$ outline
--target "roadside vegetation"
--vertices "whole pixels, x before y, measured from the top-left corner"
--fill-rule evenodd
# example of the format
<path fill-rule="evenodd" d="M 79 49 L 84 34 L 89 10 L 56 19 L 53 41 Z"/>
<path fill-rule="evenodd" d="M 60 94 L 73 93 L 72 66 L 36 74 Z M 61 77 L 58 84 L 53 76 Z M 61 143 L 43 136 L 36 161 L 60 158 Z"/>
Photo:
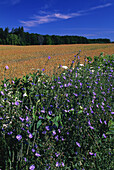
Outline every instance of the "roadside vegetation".
<path fill-rule="evenodd" d="M 9 170 L 7 169 L 18 170 L 22 169 L 26 170 L 30 169 L 31 170 L 37 169 L 42 170 L 55 170 L 53 169 L 62 170 L 71 170 L 102 169 L 113 170 L 113 145 L 114 125 L 113 116 L 114 112 L 113 101 L 113 77 L 114 55 L 108 55 L 104 56 L 102 52 L 99 56 L 95 56 L 93 62 L 91 57 L 85 57 L 85 62 L 80 64 L 80 51 L 74 58 L 70 66 L 66 69 L 60 64 L 58 69 L 63 70 L 57 75 L 54 71 L 51 78 L 46 74 L 44 74 L 44 69 L 26 75 L 21 78 L 12 78 L 11 81 L 5 78 L 5 75 L 10 69 L 7 64 L 4 69 L 4 80 L 1 81 L 0 90 L 0 161 L 0 169 Z M 48 63 L 51 62 L 51 55 L 48 58 Z"/>

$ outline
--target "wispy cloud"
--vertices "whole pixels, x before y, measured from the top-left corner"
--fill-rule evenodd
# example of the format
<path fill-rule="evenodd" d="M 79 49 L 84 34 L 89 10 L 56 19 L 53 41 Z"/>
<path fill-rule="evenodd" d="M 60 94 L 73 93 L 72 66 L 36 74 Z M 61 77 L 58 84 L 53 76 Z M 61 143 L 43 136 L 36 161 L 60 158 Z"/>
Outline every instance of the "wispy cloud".
<path fill-rule="evenodd" d="M 97 6 L 90 8 L 86 10 L 76 11 L 78 12 L 66 14 L 58 13 L 57 12 L 52 14 L 46 14 L 47 13 L 43 11 L 43 12 L 41 13 L 46 15 L 40 16 L 42 15 L 34 15 L 36 16 L 32 17 L 32 20 L 24 21 L 20 21 L 21 24 L 23 24 L 23 26 L 28 27 L 35 27 L 37 25 L 47 23 L 53 22 L 59 20 L 66 20 L 71 18 L 78 17 L 84 15 L 88 14 L 87 13 L 87 12 L 99 9 L 108 7 L 112 5 L 111 3 L 107 3 L 107 4 Z M 20 1 L 18 0 L 12 0 L 15 1 Z"/>

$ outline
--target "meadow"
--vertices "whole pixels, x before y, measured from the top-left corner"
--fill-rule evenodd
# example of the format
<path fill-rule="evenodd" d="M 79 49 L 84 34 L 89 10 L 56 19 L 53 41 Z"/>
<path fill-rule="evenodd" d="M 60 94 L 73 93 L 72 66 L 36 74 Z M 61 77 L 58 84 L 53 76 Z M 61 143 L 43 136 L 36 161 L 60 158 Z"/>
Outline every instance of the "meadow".
<path fill-rule="evenodd" d="M 1 72 L 3 75 L 1 76 L 0 95 L 0 158 L 0 169 L 7 170 L 11 169 L 12 170 L 38 170 L 55 170 L 53 169 L 62 170 L 112 170 L 113 168 L 113 154 L 114 150 L 113 145 L 114 125 L 113 116 L 114 112 L 113 99 L 113 71 L 114 63 L 113 44 L 106 45 L 96 44 L 92 45 L 76 45 L 44 46 L 28 46 L 24 47 L 12 46 L 0 46 L 0 59 L 2 63 L 1 68 Z M 64 65 L 68 66 L 68 69 L 62 69 Z M 10 76 L 15 78 L 9 81 Z"/>

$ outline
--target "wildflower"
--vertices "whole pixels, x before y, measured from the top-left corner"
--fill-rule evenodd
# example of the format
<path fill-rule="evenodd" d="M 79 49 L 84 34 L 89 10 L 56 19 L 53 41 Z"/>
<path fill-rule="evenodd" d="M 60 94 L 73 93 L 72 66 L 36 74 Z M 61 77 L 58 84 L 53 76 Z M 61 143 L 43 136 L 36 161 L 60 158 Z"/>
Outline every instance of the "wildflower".
<path fill-rule="evenodd" d="M 5 69 L 9 69 L 9 67 L 7 66 L 5 66 Z"/>
<path fill-rule="evenodd" d="M 56 167 L 60 166 L 60 163 L 56 162 Z"/>
<path fill-rule="evenodd" d="M 43 117 L 39 116 L 39 119 L 45 119 Z"/>
<path fill-rule="evenodd" d="M 61 132 L 59 128 L 58 130 L 59 134 Z"/>
<path fill-rule="evenodd" d="M 52 58 L 50 57 L 49 55 L 48 59 Z"/>
<path fill-rule="evenodd" d="M 6 133 L 9 135 L 13 133 L 11 130 L 10 132 Z"/>
<path fill-rule="evenodd" d="M 103 134 L 104 138 L 106 138 L 106 136 L 107 135 Z"/>
<path fill-rule="evenodd" d="M 19 141 L 20 139 L 21 141 L 22 137 L 21 135 L 17 135 L 16 137 Z"/>
<path fill-rule="evenodd" d="M 27 161 L 26 157 L 25 159 L 24 157 L 25 163 Z"/>
<path fill-rule="evenodd" d="M 78 147 L 81 147 L 79 143 L 77 141 L 76 143 Z"/>
<path fill-rule="evenodd" d="M 88 126 L 92 129 L 95 129 L 91 126 Z"/>
<path fill-rule="evenodd" d="M 34 136 L 31 134 L 29 134 L 29 138 L 32 138 Z"/>
<path fill-rule="evenodd" d="M 104 121 L 105 124 L 108 124 L 106 123 L 108 122 Z"/>
<path fill-rule="evenodd" d="M 32 152 L 35 152 L 35 149 L 32 149 Z"/>
<path fill-rule="evenodd" d="M 55 138 L 58 142 L 58 136 L 59 135 L 55 136 Z"/>
<path fill-rule="evenodd" d="M 40 156 L 42 156 L 36 152 L 35 155 L 35 156 L 39 157 Z"/>
<path fill-rule="evenodd" d="M 43 72 L 45 69 L 42 69 Z"/>
<path fill-rule="evenodd" d="M 94 93 L 93 91 L 93 95 L 96 95 L 95 91 Z"/>
<path fill-rule="evenodd" d="M 18 103 L 16 100 L 15 105 L 19 105 L 19 101 Z"/>
<path fill-rule="evenodd" d="M 4 84 L 4 88 L 5 87 L 8 85 Z"/>
<path fill-rule="evenodd" d="M 34 170 L 35 168 L 34 164 L 33 166 L 32 164 L 29 168 L 29 170 Z"/>
<path fill-rule="evenodd" d="M 1 91 L 1 94 L 4 95 L 3 91 Z"/>
<path fill-rule="evenodd" d="M 56 152 L 55 154 L 57 158 L 60 154 L 60 153 L 57 154 Z"/>
<path fill-rule="evenodd" d="M 78 96 L 78 94 L 74 93 L 72 93 L 76 96 Z"/>
<path fill-rule="evenodd" d="M 51 115 L 52 113 L 52 111 L 48 111 L 48 114 Z"/>
<path fill-rule="evenodd" d="M 94 155 L 96 158 L 96 153 Z"/>
<path fill-rule="evenodd" d="M 45 110 L 41 110 L 42 113 L 45 113 Z"/>
<path fill-rule="evenodd" d="M 68 97 L 68 94 L 66 94 L 66 97 Z"/>
<path fill-rule="evenodd" d="M 63 162 L 61 163 L 64 168 L 64 163 Z"/>
<path fill-rule="evenodd" d="M 100 118 L 100 123 L 102 123 L 102 120 Z"/>
<path fill-rule="evenodd" d="M 89 152 L 90 155 L 93 155 L 93 153 Z"/>
<path fill-rule="evenodd" d="M 46 134 L 48 132 L 44 131 L 43 130 L 42 134 Z"/>
<path fill-rule="evenodd" d="M 54 129 L 53 134 L 54 136 L 56 133 Z"/>
<path fill-rule="evenodd" d="M 49 131 L 49 126 L 44 127 L 47 128 L 45 129 Z"/>
<path fill-rule="evenodd" d="M 89 125 L 91 125 L 90 120 L 88 122 Z"/>
<path fill-rule="evenodd" d="M 15 83 L 12 79 L 12 83 L 14 84 Z"/>
<path fill-rule="evenodd" d="M 25 118 L 20 117 L 19 118 L 23 123 L 24 119 Z"/>
<path fill-rule="evenodd" d="M 80 86 L 82 86 L 82 83 L 80 83 Z"/>

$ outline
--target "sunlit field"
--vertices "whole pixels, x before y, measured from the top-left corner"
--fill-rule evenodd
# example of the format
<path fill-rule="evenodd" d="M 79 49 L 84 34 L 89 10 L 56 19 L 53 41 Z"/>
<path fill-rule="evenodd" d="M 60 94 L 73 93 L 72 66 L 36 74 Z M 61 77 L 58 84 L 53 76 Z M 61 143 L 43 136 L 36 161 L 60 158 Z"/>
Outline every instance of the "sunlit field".
<path fill-rule="evenodd" d="M 45 68 L 44 73 L 45 73 L 50 76 L 53 74 L 53 69 L 55 69 L 54 72 L 55 74 L 58 64 L 70 66 L 69 65 L 76 54 L 81 50 L 80 57 L 80 62 L 84 64 L 84 57 L 87 56 L 91 56 L 93 59 L 96 54 L 98 57 L 101 52 L 104 52 L 104 55 L 110 54 L 108 55 L 114 54 L 114 44 L 76 44 L 74 45 L 52 45 L 24 46 L 16 46 L 4 45 L 0 45 L 0 80 L 4 80 L 4 69 L 7 64 L 10 68 L 7 72 L 7 74 L 5 74 L 6 78 L 17 77 L 22 77 L 22 76 L 27 74 L 32 73 L 37 69 L 41 69 Z M 47 62 L 49 55 L 51 58 L 50 62 L 46 63 Z"/>

